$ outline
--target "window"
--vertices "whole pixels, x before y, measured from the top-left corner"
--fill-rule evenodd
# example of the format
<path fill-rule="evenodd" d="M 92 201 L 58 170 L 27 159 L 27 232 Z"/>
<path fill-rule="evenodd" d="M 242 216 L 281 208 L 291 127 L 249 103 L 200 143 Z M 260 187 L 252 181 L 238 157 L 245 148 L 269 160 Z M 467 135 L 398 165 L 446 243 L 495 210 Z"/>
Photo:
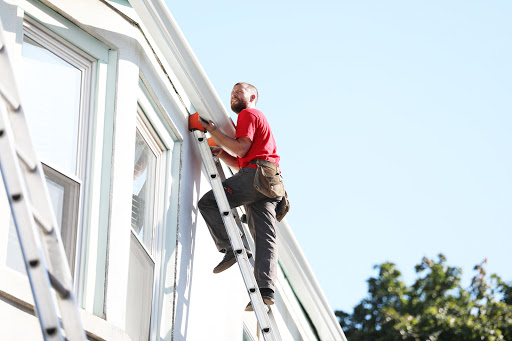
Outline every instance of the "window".
<path fill-rule="evenodd" d="M 31 129 L 32 137 L 40 158 L 55 165 L 70 174 L 76 174 L 77 168 L 78 137 L 79 129 L 81 88 L 82 84 L 82 72 L 60 56 L 49 50 L 36 42 L 25 34 L 23 41 L 23 70 L 21 80 L 21 90 L 24 96 L 26 117 Z M 58 132 L 58 134 L 52 134 L 48 132 Z"/>
<path fill-rule="evenodd" d="M 150 336 L 153 297 L 157 263 L 157 251 L 158 247 L 157 238 L 159 226 L 162 226 L 163 202 L 163 188 L 165 188 L 165 177 L 163 176 L 165 168 L 165 155 L 166 149 L 155 131 L 150 124 L 141 108 L 139 107 L 137 119 L 137 126 L 135 134 L 131 222 L 131 235 L 128 282 L 127 311 L 127 331 L 133 340 L 148 340 Z"/>
<path fill-rule="evenodd" d="M 43 166 L 52 204 L 55 212 L 71 271 L 74 275 L 77 246 L 78 229 L 83 188 L 85 179 L 87 152 L 87 134 L 91 112 L 91 89 L 94 79 L 96 60 L 39 24 L 27 16 L 23 22 L 22 71 L 19 83 L 25 114 L 36 150 Z M 13 224 L 11 222 L 6 262 L 9 267 L 21 272 L 25 271 L 19 250 L 19 246 Z"/>
<path fill-rule="evenodd" d="M 75 208 L 78 206 L 79 183 L 71 179 L 60 177 L 58 172 L 51 168 L 43 164 L 44 171 L 51 201 L 57 220 L 58 226 L 68 227 L 77 225 L 78 213 Z M 6 262 L 9 267 L 21 273 L 25 273 L 25 268 L 13 220 L 11 219 L 9 225 L 9 236 L 7 256 Z M 61 230 L 61 237 L 66 248 L 66 252 L 72 273 L 75 259 L 76 243 L 76 229 L 70 228 L 65 228 Z"/>
<path fill-rule="evenodd" d="M 142 246 L 146 249 L 148 254 L 155 256 L 156 241 L 155 235 L 161 210 L 160 206 L 161 200 L 160 190 L 164 185 L 164 178 L 162 175 L 165 158 L 165 147 L 154 130 L 149 122 L 145 117 L 141 108 L 139 106 L 138 111 L 137 127 L 135 134 L 134 159 L 132 191 L 132 216 L 131 223 L 132 231 L 139 241 Z"/>
<path fill-rule="evenodd" d="M 244 323 L 243 330 L 243 341 L 254 341 L 254 340 L 246 325 Z M 257 328 L 259 328 L 258 325 Z"/>
<path fill-rule="evenodd" d="M 138 129 L 136 134 L 133 182 L 132 207 L 132 229 L 146 248 L 151 251 L 152 247 L 153 230 L 155 217 L 155 186 L 157 175 L 157 167 L 158 157 L 161 152 L 151 147 L 149 143 L 154 144 L 152 140 L 145 139 Z"/>

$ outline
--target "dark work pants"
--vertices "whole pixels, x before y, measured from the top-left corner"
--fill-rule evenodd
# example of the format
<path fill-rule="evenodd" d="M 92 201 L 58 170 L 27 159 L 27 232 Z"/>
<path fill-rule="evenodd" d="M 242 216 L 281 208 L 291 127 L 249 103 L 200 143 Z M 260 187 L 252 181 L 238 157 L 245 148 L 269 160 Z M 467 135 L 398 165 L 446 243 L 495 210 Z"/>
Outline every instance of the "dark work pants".
<path fill-rule="evenodd" d="M 276 205 L 282 198 L 269 198 L 262 194 L 254 188 L 253 184 L 256 168 L 245 167 L 240 169 L 238 173 L 223 182 L 224 190 L 231 208 L 245 205 L 248 224 L 255 243 L 255 261 L 254 274 L 259 288 L 269 288 L 275 291 L 275 281 L 277 277 L 277 271 L 278 259 L 276 237 Z M 199 209 L 206 222 L 217 248 L 221 252 L 231 252 L 232 248 L 215 199 L 214 194 L 211 190 L 200 199 L 198 205 Z"/>

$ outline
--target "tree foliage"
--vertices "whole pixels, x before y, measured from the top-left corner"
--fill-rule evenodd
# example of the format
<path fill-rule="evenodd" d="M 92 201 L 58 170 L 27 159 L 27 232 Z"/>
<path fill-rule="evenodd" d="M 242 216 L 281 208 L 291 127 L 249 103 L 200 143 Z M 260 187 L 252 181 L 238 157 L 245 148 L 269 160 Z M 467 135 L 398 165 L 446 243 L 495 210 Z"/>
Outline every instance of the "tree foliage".
<path fill-rule="evenodd" d="M 384 341 L 406 340 L 410 341 L 497 340 L 512 340 L 512 283 L 505 283 L 497 274 L 487 275 L 484 267 L 486 260 L 474 267 L 476 273 L 467 289 L 461 286 L 462 269 L 446 265 L 446 259 L 441 253 L 436 261 L 424 257 L 415 268 L 418 277 L 410 287 L 401 280 L 401 273 L 393 263 L 387 262 L 375 267 L 378 271 L 378 276 L 368 279 L 369 295 L 358 304 L 351 315 L 339 310 L 335 313 L 349 341 L 367 340 Z"/>

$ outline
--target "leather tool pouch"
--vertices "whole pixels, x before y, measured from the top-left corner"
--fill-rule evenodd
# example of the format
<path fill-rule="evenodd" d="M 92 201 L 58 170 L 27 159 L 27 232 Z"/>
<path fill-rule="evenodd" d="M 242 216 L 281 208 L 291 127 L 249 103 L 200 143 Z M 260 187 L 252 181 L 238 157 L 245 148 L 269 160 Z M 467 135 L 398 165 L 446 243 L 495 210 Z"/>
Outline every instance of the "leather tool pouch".
<path fill-rule="evenodd" d="M 282 197 L 282 200 L 278 204 L 276 208 L 276 217 L 278 221 L 281 221 L 289 210 L 290 206 L 285 189 L 281 173 L 276 164 L 266 160 L 261 159 L 257 159 L 250 162 L 250 164 L 257 164 L 257 170 L 254 179 L 254 187 L 261 193 L 270 198 Z"/>
<path fill-rule="evenodd" d="M 272 163 L 272 162 L 260 159 L 257 159 L 250 162 L 257 164 L 257 170 L 254 179 L 254 187 L 261 193 L 270 198 L 280 197 L 285 195 L 284 185 L 281 174 L 276 164 Z"/>
<path fill-rule="evenodd" d="M 276 219 L 280 222 L 288 212 L 290 208 L 290 203 L 288 199 L 286 191 L 285 192 L 285 196 L 283 196 L 282 200 L 277 204 L 276 211 Z"/>

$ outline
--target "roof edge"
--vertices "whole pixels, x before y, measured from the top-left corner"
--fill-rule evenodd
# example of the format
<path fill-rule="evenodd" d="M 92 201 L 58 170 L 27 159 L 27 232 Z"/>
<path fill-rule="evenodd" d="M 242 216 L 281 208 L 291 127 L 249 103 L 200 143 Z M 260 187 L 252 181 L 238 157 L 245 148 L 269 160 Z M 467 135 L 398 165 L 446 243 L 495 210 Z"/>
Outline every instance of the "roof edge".
<path fill-rule="evenodd" d="M 322 339 L 346 341 L 346 338 L 333 311 L 326 298 L 298 242 L 292 232 L 289 223 L 285 219 L 278 224 L 278 237 L 279 257 L 286 271 L 291 284 L 299 299 L 309 315 Z"/>
<path fill-rule="evenodd" d="M 228 135 L 234 136 L 235 132 L 232 121 L 210 80 L 198 60 L 180 28 L 165 3 L 161 0 L 129 0 L 142 22 L 143 29 L 147 30 L 146 34 L 150 35 L 166 62 L 173 68 L 172 72 L 176 75 L 180 84 L 188 97 L 193 107 L 186 110 L 196 110 L 202 115 L 210 118 Z M 153 35 L 149 32 L 158 32 Z"/>

